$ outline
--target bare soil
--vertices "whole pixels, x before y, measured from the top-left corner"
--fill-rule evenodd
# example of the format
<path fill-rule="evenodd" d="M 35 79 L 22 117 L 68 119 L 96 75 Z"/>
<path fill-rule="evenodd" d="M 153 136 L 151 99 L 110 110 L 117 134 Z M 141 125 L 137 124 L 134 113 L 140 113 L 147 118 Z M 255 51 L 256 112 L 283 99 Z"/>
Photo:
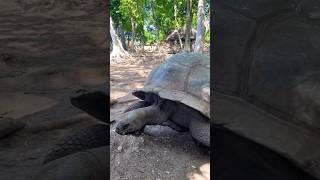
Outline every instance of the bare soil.
<path fill-rule="evenodd" d="M 206 147 L 199 146 L 192 138 L 188 132 L 182 133 L 177 132 L 166 134 L 160 133 L 156 136 L 144 134 L 138 135 L 118 135 L 115 131 L 115 126 L 125 108 L 136 99 L 129 93 L 134 89 L 142 88 L 146 78 L 152 69 L 162 63 L 168 57 L 172 55 L 168 50 L 164 49 L 160 52 L 144 51 L 146 52 L 131 53 L 131 57 L 125 61 L 120 59 L 111 61 L 124 63 L 111 63 L 110 77 L 111 81 L 110 85 L 111 94 L 111 98 L 115 103 L 111 108 L 110 150 L 111 154 L 110 168 L 111 172 L 111 179 L 118 180 L 138 180 L 142 179 L 151 180 L 182 180 L 186 179 L 195 180 L 205 180 L 210 179 L 210 153 Z"/>
<path fill-rule="evenodd" d="M 106 19 L 104 6 L 93 0 L 85 2 L 52 0 L 48 1 L 33 0 L 21 1 L 4 0 L 0 2 L 0 120 L 10 118 L 17 120 L 26 124 L 24 128 L 0 139 L 0 180 L 20 180 L 33 179 L 43 165 L 43 159 L 53 145 L 60 139 L 84 127 L 97 123 L 95 119 L 87 114 L 71 105 L 70 98 L 76 95 L 76 91 L 80 89 L 93 89 L 105 83 L 106 75 L 105 69 L 107 56 L 106 49 Z"/>

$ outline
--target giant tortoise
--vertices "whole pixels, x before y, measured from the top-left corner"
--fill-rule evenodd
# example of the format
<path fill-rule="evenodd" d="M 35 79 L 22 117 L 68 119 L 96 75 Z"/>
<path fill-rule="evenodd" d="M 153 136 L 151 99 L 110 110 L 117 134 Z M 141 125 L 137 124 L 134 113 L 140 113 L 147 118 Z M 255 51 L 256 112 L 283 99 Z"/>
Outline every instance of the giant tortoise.
<path fill-rule="evenodd" d="M 297 167 L 320 179 L 320 60 L 320 1 L 312 0 L 216 0 L 214 6 L 214 33 L 213 74 L 211 87 L 213 95 L 214 107 L 212 122 L 219 125 L 214 125 L 214 129 L 220 125 L 239 136 L 244 138 L 275 152 Z M 217 161 L 214 175 L 219 176 L 226 168 L 221 167 Z M 268 158 L 264 157 L 264 166 L 279 167 Z M 238 149 L 230 154 L 234 156 L 243 146 L 236 148 L 230 146 L 234 143 L 230 141 L 228 151 Z M 212 154 L 222 160 L 223 150 L 220 154 L 216 151 Z M 255 166 L 250 163 L 251 173 L 244 169 L 248 176 L 253 174 L 252 168 Z M 246 162 L 244 159 L 237 168 L 243 167 Z M 217 141 L 218 131 L 213 130 Z M 225 137 L 218 142 L 224 143 Z M 236 173 L 228 172 L 227 176 Z M 217 144 L 213 143 L 214 147 L 218 148 Z M 281 179 L 296 179 L 287 177 Z"/>
<path fill-rule="evenodd" d="M 116 132 L 120 134 L 126 134 L 141 130 L 146 125 L 164 124 L 176 130 L 180 130 L 189 129 L 192 137 L 205 146 L 210 146 L 210 60 L 209 56 L 203 54 L 183 52 L 172 56 L 162 64 L 151 72 L 145 84 L 144 88 L 133 92 L 133 95 L 141 99 L 128 108 L 126 112 L 120 120 L 116 127 Z"/>

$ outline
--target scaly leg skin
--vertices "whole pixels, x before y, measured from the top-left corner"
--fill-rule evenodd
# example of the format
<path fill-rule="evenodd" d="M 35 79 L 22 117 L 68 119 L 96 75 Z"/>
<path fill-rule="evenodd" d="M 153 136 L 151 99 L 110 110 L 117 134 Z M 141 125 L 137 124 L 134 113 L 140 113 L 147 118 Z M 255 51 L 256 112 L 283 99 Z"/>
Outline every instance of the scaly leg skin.
<path fill-rule="evenodd" d="M 173 120 L 168 119 L 170 120 L 163 122 L 165 123 L 160 124 L 163 126 L 167 126 L 176 131 L 181 132 L 186 132 L 187 130 L 187 128 L 182 127 L 178 125 L 173 122 L 171 121 Z"/>
<path fill-rule="evenodd" d="M 167 126 L 157 125 L 146 125 L 143 130 L 143 133 L 151 136 L 158 137 L 169 137 L 174 136 L 179 134 L 179 132 L 174 130 L 171 128 Z"/>
<path fill-rule="evenodd" d="M 182 132 L 186 132 L 187 130 L 187 128 L 182 127 L 176 124 L 169 119 L 169 120 L 166 121 L 159 125 L 149 125 L 145 126 L 143 132 L 146 134 L 153 136 L 160 137 L 160 136 L 167 137 L 177 135 Z"/>
<path fill-rule="evenodd" d="M 42 179 L 51 180 L 103 180 L 107 179 L 108 175 L 107 171 L 109 164 L 109 146 L 105 146 L 103 147 L 97 148 L 84 151 L 69 155 L 59 159 L 52 161 L 44 166 L 34 179 L 35 180 L 44 180 Z"/>
<path fill-rule="evenodd" d="M 124 113 L 137 109 L 142 108 L 148 106 L 148 103 L 144 101 L 138 100 L 134 102 L 124 111 Z"/>
<path fill-rule="evenodd" d="M 200 143 L 208 147 L 210 147 L 210 123 L 205 120 L 201 119 L 194 119 L 196 120 L 191 120 L 189 128 L 191 134 L 193 138 L 197 140 Z"/>

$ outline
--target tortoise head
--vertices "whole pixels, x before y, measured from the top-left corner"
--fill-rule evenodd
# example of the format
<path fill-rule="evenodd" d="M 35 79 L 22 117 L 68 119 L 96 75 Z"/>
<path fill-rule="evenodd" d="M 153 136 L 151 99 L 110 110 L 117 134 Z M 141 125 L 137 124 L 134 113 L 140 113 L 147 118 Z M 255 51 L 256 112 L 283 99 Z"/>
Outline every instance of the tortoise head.
<path fill-rule="evenodd" d="M 167 120 L 169 113 L 165 112 L 160 109 L 160 104 L 153 104 L 151 105 L 146 107 L 135 109 L 131 111 L 129 111 L 123 114 L 120 121 L 117 125 L 116 128 L 116 132 L 119 134 L 127 134 L 136 132 L 143 129 L 145 125 L 152 124 L 160 124 Z"/>
<path fill-rule="evenodd" d="M 126 134 L 133 133 L 142 129 L 146 124 L 145 113 L 146 109 L 144 108 L 140 108 L 123 114 L 121 118 L 121 121 L 117 124 L 116 128 L 116 132 L 119 134 Z"/>

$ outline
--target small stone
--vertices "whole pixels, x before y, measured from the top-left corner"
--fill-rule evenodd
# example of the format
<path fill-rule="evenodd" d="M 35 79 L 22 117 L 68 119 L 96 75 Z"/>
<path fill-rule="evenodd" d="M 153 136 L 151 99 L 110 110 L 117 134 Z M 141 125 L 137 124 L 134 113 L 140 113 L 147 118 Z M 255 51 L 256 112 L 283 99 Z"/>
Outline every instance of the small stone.
<path fill-rule="evenodd" d="M 170 172 L 169 171 L 165 171 L 166 174 L 170 174 Z"/>
<path fill-rule="evenodd" d="M 313 12 L 309 13 L 309 18 L 314 19 L 320 19 L 320 12 Z"/>
<path fill-rule="evenodd" d="M 117 150 L 120 151 L 122 150 L 122 146 L 118 146 Z"/>
<path fill-rule="evenodd" d="M 193 164 L 192 167 L 193 168 L 195 169 L 196 168 Z"/>

